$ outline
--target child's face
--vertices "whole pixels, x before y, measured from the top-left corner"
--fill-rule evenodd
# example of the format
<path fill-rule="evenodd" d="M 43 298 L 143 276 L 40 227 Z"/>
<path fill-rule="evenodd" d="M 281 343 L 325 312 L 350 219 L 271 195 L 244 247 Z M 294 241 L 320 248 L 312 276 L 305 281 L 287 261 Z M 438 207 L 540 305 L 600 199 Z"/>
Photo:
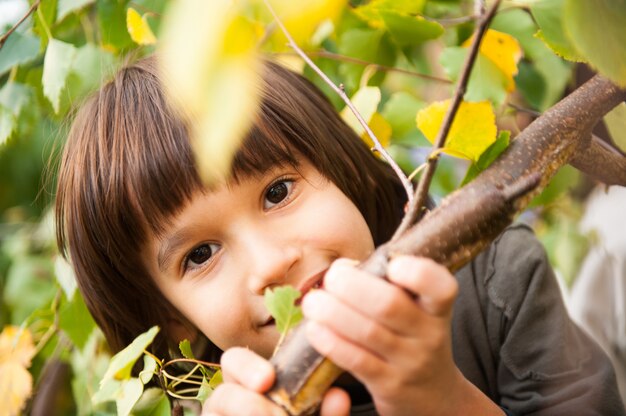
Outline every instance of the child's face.
<path fill-rule="evenodd" d="M 289 165 L 275 167 L 265 174 L 246 178 L 240 182 L 223 185 L 208 193 L 198 193 L 175 217 L 161 238 L 152 237 L 146 249 L 147 265 L 162 293 L 183 315 L 221 349 L 237 346 L 246 346 L 266 357 L 270 356 L 278 339 L 277 329 L 269 321 L 270 316 L 263 303 L 264 288 L 288 284 L 305 292 L 315 285 L 335 259 L 342 257 L 362 260 L 375 248 L 366 222 L 357 208 L 333 183 L 322 176 L 318 170 L 302 157 L 298 170 Z"/>

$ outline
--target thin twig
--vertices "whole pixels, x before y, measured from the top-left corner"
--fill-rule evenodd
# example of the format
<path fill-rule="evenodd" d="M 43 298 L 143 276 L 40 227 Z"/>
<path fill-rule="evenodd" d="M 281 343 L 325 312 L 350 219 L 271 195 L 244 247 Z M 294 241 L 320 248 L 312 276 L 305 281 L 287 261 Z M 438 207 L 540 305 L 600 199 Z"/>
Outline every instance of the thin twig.
<path fill-rule="evenodd" d="M 481 15 L 473 15 L 472 13 L 472 15 L 456 17 L 452 18 L 443 18 L 435 19 L 434 21 L 442 25 L 443 26 L 453 26 L 474 21 L 478 19 Z"/>
<path fill-rule="evenodd" d="M 336 92 L 351 110 L 359 122 L 363 127 L 374 144 L 374 149 L 387 161 L 401 181 L 405 189 L 409 202 L 413 197 L 413 186 L 397 164 L 384 148 L 378 139 L 345 93 L 342 87 L 336 85 L 307 55 L 296 43 L 267 0 L 264 0 L 265 5 L 273 16 L 276 22 L 288 40 L 289 44 L 308 65 Z"/>
<path fill-rule="evenodd" d="M 529 114 L 535 117 L 539 117 L 542 113 L 537 111 L 519 106 L 516 104 L 508 102 L 507 105 L 517 111 Z"/>
<path fill-rule="evenodd" d="M 31 15 L 38 6 L 40 4 L 40 0 L 37 0 L 29 9 L 23 17 L 1 37 L 0 38 L 0 48 L 1 50 L 4 45 L 4 44 L 8 38 L 19 26 L 24 21 Z"/>
<path fill-rule="evenodd" d="M 399 68 L 386 66 L 360 59 L 335 53 L 323 50 L 318 51 L 307 51 L 306 53 L 308 56 L 324 58 L 339 61 L 357 64 L 357 65 L 370 66 L 378 70 L 388 72 L 395 72 L 414 77 L 447 84 L 452 84 L 452 81 L 448 79 Z M 299 54 L 296 52 L 280 52 L 276 54 Z"/>
<path fill-rule="evenodd" d="M 415 193 L 415 197 L 409 204 L 407 212 L 391 240 L 395 240 L 404 233 L 404 231 L 419 220 L 423 214 L 422 206 L 424 207 L 428 196 L 428 192 L 440 155 L 436 150 L 443 147 L 448 134 L 451 128 L 454 118 L 464 96 L 472 69 L 478 53 L 481 41 L 490 23 L 493 18 L 501 0 L 496 0 L 487 13 L 479 20 L 479 24 L 475 31 L 472 43 L 457 84 L 456 90 L 434 144 L 434 150 L 429 157 L 427 161 L 427 165 L 424 172 L 421 176 Z"/>

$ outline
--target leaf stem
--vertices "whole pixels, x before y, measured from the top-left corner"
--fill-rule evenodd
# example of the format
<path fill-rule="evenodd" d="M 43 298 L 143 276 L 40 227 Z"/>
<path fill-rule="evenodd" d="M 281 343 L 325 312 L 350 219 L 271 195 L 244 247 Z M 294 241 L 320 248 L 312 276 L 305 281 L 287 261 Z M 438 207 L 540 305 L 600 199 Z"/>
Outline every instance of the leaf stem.
<path fill-rule="evenodd" d="M 40 20 L 40 22 L 45 32 L 48 37 L 48 40 L 53 38 L 49 27 L 48 26 L 42 13 L 40 8 L 37 8 L 37 14 Z"/>
<path fill-rule="evenodd" d="M 433 146 L 434 150 L 428 159 L 426 168 L 420 178 L 417 189 L 415 192 L 415 197 L 409 204 L 407 212 L 391 240 L 394 241 L 401 235 L 412 225 L 420 220 L 424 213 L 423 208 L 427 200 L 429 187 L 435 172 L 439 158 L 437 151 L 445 145 L 445 141 L 450 130 L 455 116 L 465 93 L 471 72 L 478 54 L 481 41 L 502 0 L 496 0 L 488 11 L 481 18 L 475 31 L 469 53 L 466 59 L 456 88 L 455 93 Z"/>
<path fill-rule="evenodd" d="M 324 50 L 318 51 L 308 51 L 305 53 L 309 56 L 324 58 L 339 61 L 357 64 L 357 65 L 370 66 L 377 70 L 388 72 L 395 72 L 414 77 L 447 84 L 452 84 L 452 81 L 448 79 L 395 67 L 391 67 L 348 56 Z M 280 52 L 276 55 L 285 54 L 299 54 L 296 52 Z"/>
<path fill-rule="evenodd" d="M 338 86 L 318 67 L 296 43 L 293 38 L 275 12 L 268 0 L 264 0 L 265 5 L 273 16 L 276 22 L 288 40 L 289 44 L 308 65 L 336 92 L 351 110 L 359 122 L 363 127 L 374 144 L 374 147 L 390 165 L 404 186 L 409 202 L 413 197 L 413 186 L 397 164 L 384 148 L 378 139 L 343 90 L 342 85 Z"/>
<path fill-rule="evenodd" d="M 0 38 L 0 48 L 1 50 L 4 45 L 4 44 L 10 35 L 29 17 L 39 5 L 41 0 L 38 0 L 34 3 L 33 3 L 29 9 L 21 19 L 3 35 Z"/>

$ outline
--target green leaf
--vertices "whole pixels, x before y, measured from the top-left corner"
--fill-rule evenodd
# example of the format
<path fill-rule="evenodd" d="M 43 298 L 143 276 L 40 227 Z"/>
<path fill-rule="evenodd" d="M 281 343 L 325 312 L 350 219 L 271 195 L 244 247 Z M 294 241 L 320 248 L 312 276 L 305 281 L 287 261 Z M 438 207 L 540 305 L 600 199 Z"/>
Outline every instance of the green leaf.
<path fill-rule="evenodd" d="M 185 339 L 179 343 L 179 348 L 183 357 L 187 358 L 188 359 L 195 359 L 189 340 Z"/>
<path fill-rule="evenodd" d="M 572 44 L 564 29 L 563 20 L 563 14 L 564 0 L 542 0 L 532 3 L 530 7 L 532 14 L 540 29 L 536 36 L 541 39 L 558 55 L 571 61 L 579 62 L 584 60 L 578 53 Z"/>
<path fill-rule="evenodd" d="M 57 22 L 61 21 L 67 15 L 84 7 L 89 4 L 95 3 L 95 0 L 58 0 L 57 17 Z"/>
<path fill-rule="evenodd" d="M 77 49 L 76 57 L 73 62 L 71 72 L 80 78 L 80 88 L 77 94 L 80 96 L 88 94 L 100 87 L 104 79 L 108 78 L 112 73 L 114 69 L 116 61 L 112 53 L 99 48 L 89 43 Z"/>
<path fill-rule="evenodd" d="M 74 344 L 80 349 L 84 347 L 96 325 L 87 308 L 82 297 L 78 294 L 70 301 L 63 304 L 59 312 L 59 326 L 67 335 Z"/>
<path fill-rule="evenodd" d="M 40 43 L 40 39 L 34 36 L 27 34 L 23 34 L 19 32 L 14 32 L 8 39 L 0 51 L 0 76 L 15 66 L 24 64 L 29 62 L 36 58 L 39 54 Z"/>
<path fill-rule="evenodd" d="M 515 79 L 518 91 L 522 94 L 525 100 L 535 109 L 542 109 L 545 97 L 546 85 L 546 81 L 540 72 L 531 64 L 525 61 L 521 61 L 519 64 L 519 72 Z"/>
<path fill-rule="evenodd" d="M 114 401 L 118 393 L 122 386 L 122 382 L 118 380 L 112 379 L 108 379 L 102 381 L 98 391 L 93 395 L 91 399 L 93 404 L 98 404 L 103 403 L 109 401 Z"/>
<path fill-rule="evenodd" d="M 509 146 L 510 138 L 510 131 L 503 130 L 499 134 L 495 142 L 485 150 L 477 161 L 471 165 L 466 174 L 466 175 L 461 184 L 463 186 L 468 183 L 495 161 L 500 154 Z"/>
<path fill-rule="evenodd" d="M 388 101 L 384 105 L 381 113 L 385 119 L 389 122 L 392 127 L 394 142 L 412 132 L 416 131 L 415 118 L 418 111 L 426 106 L 424 102 L 416 98 L 414 95 L 404 91 L 400 91 L 392 94 Z"/>
<path fill-rule="evenodd" d="M 411 16 L 392 11 L 381 11 L 380 15 L 384 22 L 385 26 L 392 36 L 395 42 L 401 46 L 414 45 L 422 43 L 428 40 L 436 39 L 442 35 L 444 30 L 442 26 L 437 22 L 429 21 L 420 16 Z"/>
<path fill-rule="evenodd" d="M 155 387 L 150 387 L 152 388 L 145 389 L 139 400 L 132 410 L 132 414 L 135 416 L 171 416 L 170 404 L 167 396 L 162 389 Z"/>
<path fill-rule="evenodd" d="M 125 416 L 129 415 L 131 411 L 143 393 L 143 383 L 137 378 L 133 378 L 124 381 L 120 390 L 118 391 L 116 399 L 117 411 L 118 416 Z"/>
<path fill-rule="evenodd" d="M 56 291 L 54 284 L 53 286 L 52 266 L 50 261 L 42 256 L 29 255 L 21 257 L 14 258 L 13 262 L 7 273 L 3 293 L 4 303 L 4 307 L 9 308 L 12 312 L 11 318 L 13 323 L 20 324 L 35 310 L 43 307 L 51 301 Z"/>
<path fill-rule="evenodd" d="M 3 107 L 17 119 L 20 115 L 23 108 L 29 104 L 33 96 L 31 86 L 26 85 L 15 82 L 9 82 L 0 89 L 0 107 Z"/>
<path fill-rule="evenodd" d="M 341 35 L 338 44 L 340 54 L 383 65 L 392 65 L 395 59 L 395 47 L 383 30 L 378 30 L 358 28 L 347 30 Z M 342 63 L 339 70 L 341 76 L 349 94 L 358 88 L 359 82 L 365 66 L 351 63 Z M 370 85 L 380 82 L 385 75 L 381 72 L 370 79 Z"/>
<path fill-rule="evenodd" d="M 97 0 L 97 5 L 98 21 L 101 34 L 101 42 L 108 49 L 116 51 L 124 49 L 132 45 L 132 41 L 126 29 L 126 10 L 127 0 Z"/>
<path fill-rule="evenodd" d="M 137 359 L 142 355 L 144 350 L 154 339 L 159 330 L 158 326 L 154 326 L 144 333 L 135 338 L 131 344 L 121 351 L 116 354 L 111 360 L 109 367 L 103 378 L 103 381 L 113 378 L 120 380 L 130 378 L 131 370 Z"/>
<path fill-rule="evenodd" d="M 564 13 L 565 27 L 572 41 L 576 48 L 588 62 L 602 74 L 621 86 L 626 88 L 626 0 L 599 0 L 593 1 L 565 0 Z"/>
<path fill-rule="evenodd" d="M 490 100 L 496 108 L 503 103 L 507 94 L 506 89 L 508 82 L 506 75 L 489 59 L 479 53 L 472 70 L 464 100 L 469 101 L 475 101 Z M 467 48 L 457 47 L 451 47 L 443 50 L 440 59 L 441 64 L 450 78 L 456 81 L 460 75 L 464 61 L 468 52 Z"/>
<path fill-rule="evenodd" d="M 201 386 L 200 387 L 196 396 L 196 400 L 200 401 L 203 404 L 209 397 L 213 390 L 209 385 L 205 377 L 203 377 Z"/>
<path fill-rule="evenodd" d="M 48 36 L 48 30 L 51 30 L 55 22 L 56 18 L 57 0 L 42 0 L 33 16 L 34 21 L 33 28 L 34 32 L 41 38 L 41 46 L 42 50 L 46 48 L 50 39 Z"/>
<path fill-rule="evenodd" d="M 286 334 L 288 330 L 297 324 L 303 317 L 301 308 L 294 303 L 301 295 L 300 291 L 290 286 L 282 286 L 274 289 L 266 288 L 264 295 L 264 302 L 266 307 L 274 319 L 278 330 L 282 334 Z"/>
<path fill-rule="evenodd" d="M 0 107 L 0 148 L 11 136 L 17 126 L 16 120 L 13 114 L 7 109 L 1 106 Z"/>
<path fill-rule="evenodd" d="M 157 363 L 155 359 L 148 355 L 144 355 L 144 363 L 143 370 L 139 374 L 139 378 L 144 385 L 148 383 L 154 375 L 157 368 Z"/>
<path fill-rule="evenodd" d="M 214 389 L 218 386 L 223 383 L 223 377 L 221 369 L 219 369 L 214 373 L 209 382 L 209 388 Z"/>
<path fill-rule="evenodd" d="M 70 71 L 76 53 L 76 49 L 73 45 L 54 39 L 50 39 L 44 60 L 43 74 L 42 81 L 44 95 L 48 98 L 57 114 L 59 110 L 60 98 L 61 92 L 65 85 L 67 77 Z"/>

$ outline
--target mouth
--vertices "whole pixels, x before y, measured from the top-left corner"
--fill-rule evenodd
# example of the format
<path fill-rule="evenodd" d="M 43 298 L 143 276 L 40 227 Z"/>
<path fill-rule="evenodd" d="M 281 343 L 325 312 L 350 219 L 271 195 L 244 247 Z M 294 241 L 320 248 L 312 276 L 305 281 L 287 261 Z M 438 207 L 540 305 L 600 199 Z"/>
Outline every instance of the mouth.
<path fill-rule="evenodd" d="M 302 295 L 296 300 L 295 304 L 300 305 L 304 296 L 313 289 L 319 289 L 323 288 L 323 280 L 328 268 L 326 268 L 311 277 L 301 284 L 298 289 Z M 262 326 L 275 325 L 275 319 L 270 315 Z"/>

